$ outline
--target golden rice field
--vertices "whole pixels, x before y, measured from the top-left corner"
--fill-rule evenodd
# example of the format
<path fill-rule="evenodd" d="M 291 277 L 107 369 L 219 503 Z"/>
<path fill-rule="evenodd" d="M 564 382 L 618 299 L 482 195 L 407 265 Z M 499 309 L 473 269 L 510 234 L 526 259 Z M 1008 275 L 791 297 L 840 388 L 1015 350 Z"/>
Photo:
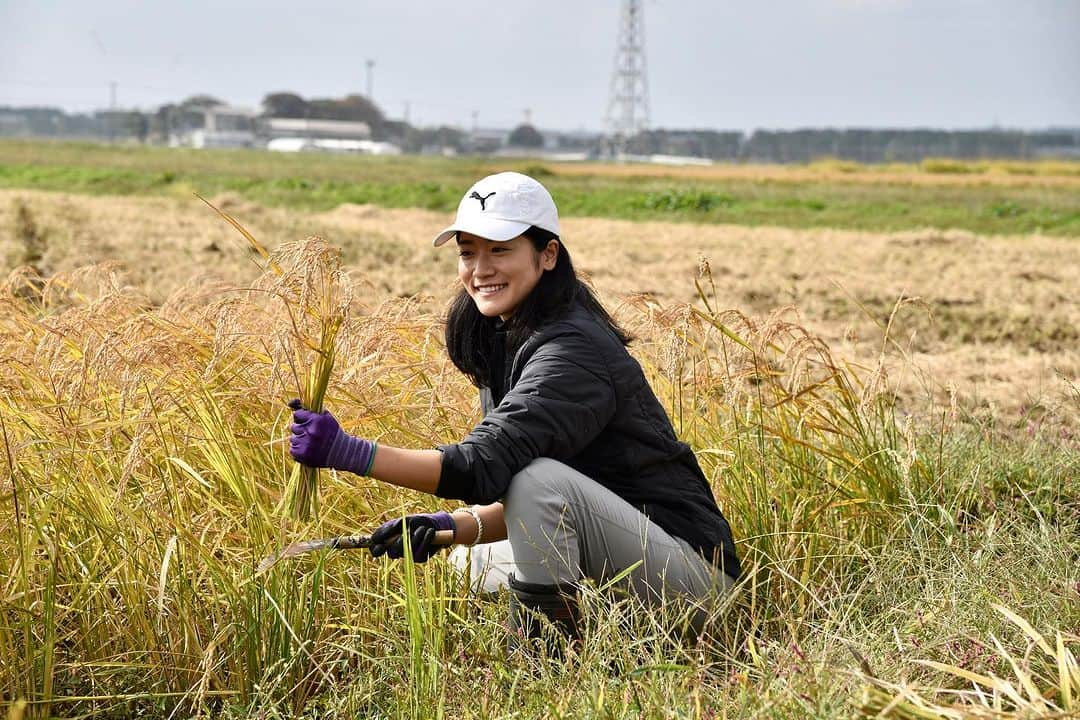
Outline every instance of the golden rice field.
<path fill-rule="evenodd" d="M 291 540 L 370 528 L 389 515 L 438 504 L 364 479 L 322 473 L 320 516 L 298 523 L 281 510 L 291 465 L 284 445 L 286 408 L 310 364 L 326 273 L 341 262 L 349 305 L 326 401 L 348 428 L 393 444 L 425 448 L 461 437 L 478 418 L 474 392 L 444 358 L 438 319 L 455 283 L 453 251 L 432 249 L 428 239 L 449 221 L 443 213 L 346 205 L 318 214 L 261 207 L 231 196 L 211 198 L 272 250 L 279 276 L 203 203 L 186 197 L 122 197 L 2 190 L 0 202 L 0 533 L 0 712 L 22 717 L 545 717 L 650 718 L 791 717 L 994 718 L 1067 717 L 1080 713 L 1080 308 L 1080 246 L 1075 238 L 988 236 L 934 229 L 889 234 L 567 218 L 564 241 L 617 317 L 639 338 L 633 346 L 681 434 L 697 450 L 750 569 L 705 636 L 691 643 L 670 636 L 663 616 L 642 615 L 597 587 L 586 594 L 587 640 L 569 659 L 503 659 L 502 603 L 473 599 L 441 559 L 422 566 L 377 562 L 360 553 L 304 558 L 255 576 L 258 559 Z"/>
<path fill-rule="evenodd" d="M 700 261 L 708 260 L 715 278 L 719 304 L 760 318 L 782 311 L 824 339 L 838 356 L 872 367 L 879 360 L 885 327 L 889 325 L 890 357 L 909 412 L 916 412 L 929 399 L 985 420 L 1002 420 L 1025 429 L 1051 422 L 1074 440 L 1080 372 L 1080 306 L 1073 295 L 1080 284 L 1080 246 L 1074 238 L 977 236 L 967 232 L 929 229 L 888 234 L 833 230 L 806 230 L 567 218 L 564 238 L 577 263 L 612 306 L 643 293 L 662 303 L 693 301 Z M 24 249 L 16 231 L 16 206 L 27 207 L 47 247 L 40 264 L 48 271 L 69 271 L 91 262 L 121 262 L 124 279 L 157 304 L 191 282 L 211 280 L 243 286 L 259 274 L 239 236 L 196 199 L 98 197 L 22 191 L 0 191 L 0 255 L 9 271 Z M 233 214 L 268 247 L 314 234 L 342 249 L 345 266 L 362 286 L 364 298 L 426 296 L 440 308 L 456 283 L 454 252 L 432 249 L 426 239 L 450 221 L 443 213 L 348 205 L 320 214 L 260 207 L 229 195 L 211 199 Z"/>

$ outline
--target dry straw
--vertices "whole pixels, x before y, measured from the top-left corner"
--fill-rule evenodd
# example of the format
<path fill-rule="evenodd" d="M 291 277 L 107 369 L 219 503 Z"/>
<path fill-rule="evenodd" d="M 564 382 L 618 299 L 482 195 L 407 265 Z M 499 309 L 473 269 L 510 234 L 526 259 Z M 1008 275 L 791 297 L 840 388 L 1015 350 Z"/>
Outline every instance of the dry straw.
<path fill-rule="evenodd" d="M 1028 718 L 1074 718 L 1080 716 L 1080 670 L 1074 650 L 1080 646 L 1080 636 L 1056 631 L 1052 642 L 1021 616 L 1001 605 L 993 605 L 994 609 L 1020 630 L 1026 640 L 1027 648 L 1022 652 L 1010 652 L 996 637 L 992 639 L 997 656 L 1012 673 L 978 672 L 964 667 L 928 660 L 917 661 L 922 665 L 942 673 L 947 679 L 939 687 L 919 687 L 909 683 L 895 683 L 876 678 L 865 664 L 860 675 L 866 682 L 859 709 L 864 716 L 920 720 L 959 720 L 983 718 L 1001 720 Z M 963 685 L 959 688 L 953 687 L 958 681 Z"/>
<path fill-rule="evenodd" d="M 342 270 L 340 252 L 315 235 L 300 243 L 286 244 L 272 254 L 233 217 L 199 196 L 208 205 L 239 232 L 266 264 L 265 285 L 258 289 L 280 299 L 289 316 L 290 326 L 286 341 L 290 345 L 289 362 L 301 404 L 310 411 L 321 412 L 335 362 L 338 333 L 346 321 L 351 300 L 350 285 Z M 319 469 L 297 463 L 293 466 L 279 510 L 284 506 L 290 516 L 299 520 L 307 520 L 318 511 Z"/>

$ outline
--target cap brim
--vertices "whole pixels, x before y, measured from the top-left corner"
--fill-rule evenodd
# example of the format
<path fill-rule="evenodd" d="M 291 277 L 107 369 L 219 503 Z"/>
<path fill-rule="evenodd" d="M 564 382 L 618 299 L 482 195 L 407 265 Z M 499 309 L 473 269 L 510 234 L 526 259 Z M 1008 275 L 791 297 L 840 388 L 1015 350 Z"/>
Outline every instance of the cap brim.
<path fill-rule="evenodd" d="M 529 223 L 491 218 L 472 218 L 467 221 L 457 223 L 447 228 L 437 235 L 433 242 L 434 246 L 438 247 L 450 240 L 459 232 L 466 232 L 491 241 L 503 242 L 511 240 L 521 235 L 530 227 Z"/>

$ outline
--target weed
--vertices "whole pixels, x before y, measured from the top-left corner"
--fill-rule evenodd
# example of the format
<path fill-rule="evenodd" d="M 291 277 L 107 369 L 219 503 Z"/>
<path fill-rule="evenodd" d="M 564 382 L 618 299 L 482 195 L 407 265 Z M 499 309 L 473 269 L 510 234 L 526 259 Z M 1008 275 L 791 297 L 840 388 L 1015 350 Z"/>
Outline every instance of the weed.
<path fill-rule="evenodd" d="M 639 197 L 632 201 L 635 206 L 647 210 L 674 213 L 686 211 L 699 212 L 707 212 L 717 207 L 729 207 L 735 204 L 735 198 L 729 195 L 722 195 L 702 190 L 671 190 L 664 192 L 647 194 Z"/>
<path fill-rule="evenodd" d="M 556 173 L 552 169 L 545 165 L 539 164 L 531 164 L 522 169 L 522 173 L 540 180 L 546 180 L 549 178 L 554 177 Z"/>
<path fill-rule="evenodd" d="M 37 273 L 42 273 L 41 263 L 47 250 L 47 242 L 45 234 L 40 228 L 30 208 L 24 201 L 17 199 L 13 201 L 15 219 L 14 233 L 16 242 L 21 248 L 21 255 L 18 260 L 18 264 L 31 266 Z"/>
<path fill-rule="evenodd" d="M 1017 203 L 1010 200 L 1005 200 L 990 206 L 990 213 L 997 218 L 1007 218 L 1020 216 L 1026 211 Z"/>

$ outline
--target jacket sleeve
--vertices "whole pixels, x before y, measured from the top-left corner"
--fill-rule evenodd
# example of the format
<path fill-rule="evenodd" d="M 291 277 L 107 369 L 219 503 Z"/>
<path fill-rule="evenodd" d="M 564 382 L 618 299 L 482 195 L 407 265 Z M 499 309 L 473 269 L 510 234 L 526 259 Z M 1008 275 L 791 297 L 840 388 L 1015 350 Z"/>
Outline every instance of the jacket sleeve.
<path fill-rule="evenodd" d="M 503 497 L 513 476 L 536 458 L 545 457 L 565 461 L 575 456 L 603 430 L 615 412 L 616 395 L 608 369 L 598 350 L 587 337 L 576 331 L 546 340 L 527 360 L 519 377 L 498 406 L 488 413 L 462 442 L 442 447 L 442 471 L 436 495 L 476 503 L 491 503 Z"/>

